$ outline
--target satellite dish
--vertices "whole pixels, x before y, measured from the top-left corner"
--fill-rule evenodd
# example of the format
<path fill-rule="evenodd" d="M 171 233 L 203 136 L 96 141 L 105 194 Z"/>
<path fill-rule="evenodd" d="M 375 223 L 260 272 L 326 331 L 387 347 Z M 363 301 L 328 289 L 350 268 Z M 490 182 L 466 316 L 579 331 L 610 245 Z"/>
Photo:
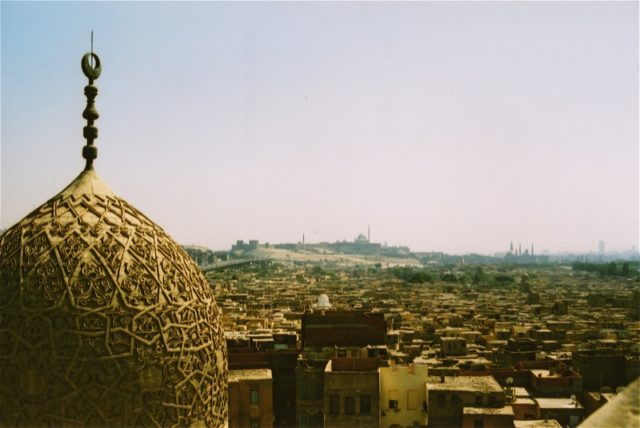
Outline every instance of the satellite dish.
<path fill-rule="evenodd" d="M 513 383 L 513 379 L 512 377 L 508 377 L 506 380 L 506 384 L 508 385 L 512 385 Z"/>

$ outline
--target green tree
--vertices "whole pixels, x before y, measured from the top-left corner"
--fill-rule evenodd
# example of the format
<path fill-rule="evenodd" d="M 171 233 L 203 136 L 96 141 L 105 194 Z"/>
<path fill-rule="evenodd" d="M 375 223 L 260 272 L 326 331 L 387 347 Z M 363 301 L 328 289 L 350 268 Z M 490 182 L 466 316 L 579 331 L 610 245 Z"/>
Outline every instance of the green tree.
<path fill-rule="evenodd" d="M 486 280 L 486 275 L 484 271 L 481 266 L 478 266 L 475 271 L 472 277 L 472 280 L 473 284 L 477 285 L 485 282 Z"/>
<path fill-rule="evenodd" d="M 622 266 L 622 275 L 625 276 L 629 276 L 630 272 L 629 264 L 628 262 L 624 262 Z"/>

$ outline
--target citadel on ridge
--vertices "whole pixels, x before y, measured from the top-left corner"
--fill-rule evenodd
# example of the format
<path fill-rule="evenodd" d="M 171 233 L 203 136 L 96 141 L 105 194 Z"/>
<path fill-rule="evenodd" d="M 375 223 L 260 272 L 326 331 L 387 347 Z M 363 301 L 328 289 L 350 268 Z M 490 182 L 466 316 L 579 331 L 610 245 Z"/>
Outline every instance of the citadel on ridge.
<path fill-rule="evenodd" d="M 602 242 L 596 255 L 540 255 L 520 244 L 494 257 L 477 255 L 453 256 L 441 253 L 412 253 L 409 248 L 371 242 L 370 229 L 352 242 L 319 243 L 271 244 L 237 241 L 230 251 L 214 252 L 203 247 L 179 246 L 162 228 L 117 195 L 97 175 L 96 81 L 101 73 L 101 61 L 93 51 L 83 57 L 81 67 L 87 79 L 83 156 L 87 164 L 76 180 L 0 235 L 0 426 L 63 426 L 262 427 L 495 428 L 640 427 L 640 265 L 635 248 L 628 254 L 610 255 Z"/>

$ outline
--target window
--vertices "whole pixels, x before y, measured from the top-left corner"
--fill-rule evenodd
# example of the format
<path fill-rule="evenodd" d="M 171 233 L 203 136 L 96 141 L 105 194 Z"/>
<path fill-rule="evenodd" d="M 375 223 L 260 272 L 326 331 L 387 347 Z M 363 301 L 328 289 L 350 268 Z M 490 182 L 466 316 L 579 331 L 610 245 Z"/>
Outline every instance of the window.
<path fill-rule="evenodd" d="M 257 387 L 251 387 L 250 394 L 250 403 L 253 404 L 257 404 L 259 401 L 259 391 Z"/>
<path fill-rule="evenodd" d="M 482 405 L 483 403 L 482 395 L 478 394 L 475 397 L 475 404 L 478 405 Z"/>
<path fill-rule="evenodd" d="M 300 394 L 299 396 L 301 400 L 309 400 L 309 387 L 308 380 L 303 378 L 300 382 Z"/>
<path fill-rule="evenodd" d="M 354 415 L 355 413 L 355 397 L 353 396 L 345 396 L 345 409 L 344 411 L 345 415 Z"/>
<path fill-rule="evenodd" d="M 250 422 L 250 427 L 253 428 L 259 428 L 259 420 L 257 419 L 251 419 Z"/>
<path fill-rule="evenodd" d="M 323 383 L 319 381 L 315 384 L 316 394 L 316 399 L 319 400 L 323 400 L 324 398 L 324 390 Z"/>
<path fill-rule="evenodd" d="M 311 419 L 310 415 L 306 412 L 303 412 L 301 416 L 300 425 L 303 427 L 307 427 L 311 426 Z"/>
<path fill-rule="evenodd" d="M 484 428 L 484 424 L 482 419 L 478 419 L 474 420 L 474 428 Z"/>
<path fill-rule="evenodd" d="M 370 415 L 371 413 L 371 396 L 369 395 L 361 395 L 360 398 L 360 414 L 365 415 Z"/>
<path fill-rule="evenodd" d="M 335 394 L 331 394 L 329 398 L 329 411 L 330 415 L 339 415 L 339 395 Z"/>
<path fill-rule="evenodd" d="M 451 403 L 453 407 L 460 407 L 462 406 L 462 402 L 459 396 L 455 394 L 452 396 Z"/>
<path fill-rule="evenodd" d="M 496 397 L 493 395 L 489 395 L 488 400 L 489 406 L 494 406 L 496 403 Z"/>
<path fill-rule="evenodd" d="M 337 357 L 346 357 L 346 349 L 338 349 L 337 352 Z"/>
<path fill-rule="evenodd" d="M 399 394 L 398 390 L 389 390 L 389 403 L 388 408 L 393 409 L 399 409 Z"/>
<path fill-rule="evenodd" d="M 414 410 L 418 408 L 418 391 L 414 389 L 412 390 L 408 390 L 407 393 L 407 409 L 412 410 Z"/>
<path fill-rule="evenodd" d="M 441 407 L 445 407 L 446 405 L 446 395 L 442 393 L 438 395 L 438 406 Z"/>

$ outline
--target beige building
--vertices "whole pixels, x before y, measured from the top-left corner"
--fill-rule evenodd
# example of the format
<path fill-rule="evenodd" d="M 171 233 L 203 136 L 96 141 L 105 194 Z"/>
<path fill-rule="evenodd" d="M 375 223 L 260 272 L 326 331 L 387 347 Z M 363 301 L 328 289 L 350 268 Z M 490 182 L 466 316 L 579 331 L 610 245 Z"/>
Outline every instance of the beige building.
<path fill-rule="evenodd" d="M 273 407 L 273 392 L 272 374 L 270 369 L 248 369 L 244 370 L 229 370 L 228 387 L 229 409 L 229 428 L 269 428 L 273 427 L 274 418 Z"/>
<path fill-rule="evenodd" d="M 405 365 L 398 365 L 390 362 L 390 367 L 383 367 L 379 368 L 380 380 L 380 406 L 381 410 L 380 427 L 385 428 L 396 426 L 409 427 L 426 426 L 428 422 L 427 415 L 427 397 L 426 384 L 428 369 L 426 365 L 415 364 Z"/>

